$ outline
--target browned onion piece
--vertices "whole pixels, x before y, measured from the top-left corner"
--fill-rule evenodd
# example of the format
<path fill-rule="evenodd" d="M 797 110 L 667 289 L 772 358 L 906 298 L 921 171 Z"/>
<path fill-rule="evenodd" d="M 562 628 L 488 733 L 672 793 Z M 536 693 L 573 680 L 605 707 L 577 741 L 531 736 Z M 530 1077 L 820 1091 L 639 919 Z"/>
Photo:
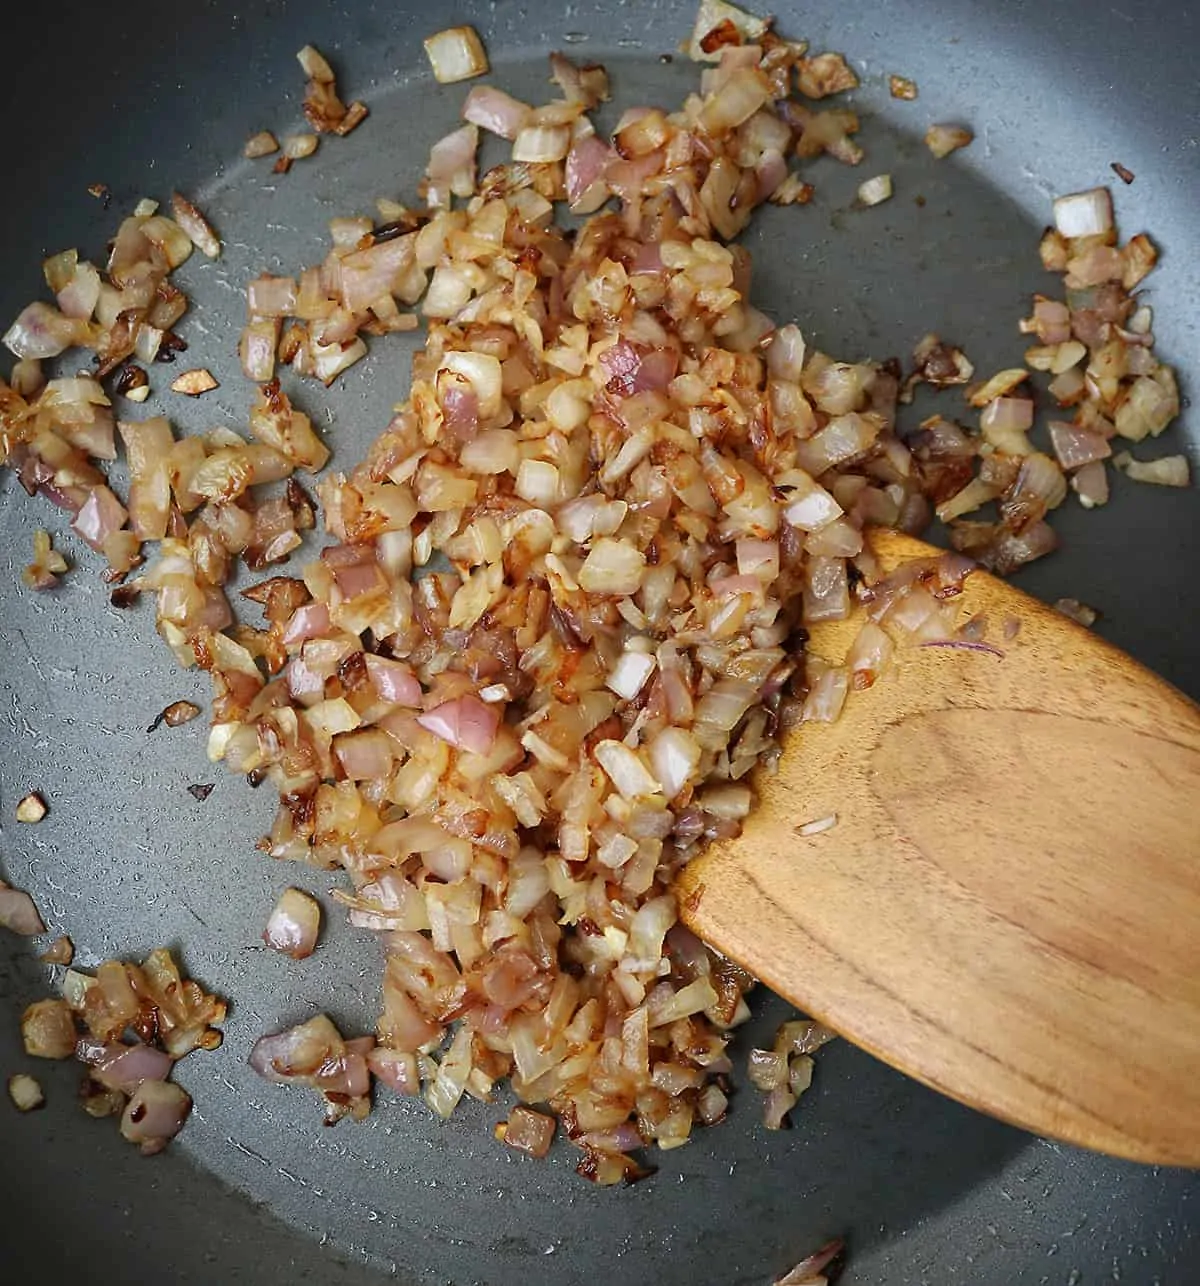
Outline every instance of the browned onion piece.
<path fill-rule="evenodd" d="M 62 1000 L 48 999 L 36 1002 L 26 1008 L 21 1019 L 22 1036 L 25 1050 L 31 1056 L 52 1059 L 61 1059 L 69 1057 L 75 1052 L 76 1032 L 74 1018 L 68 1005 Z"/>

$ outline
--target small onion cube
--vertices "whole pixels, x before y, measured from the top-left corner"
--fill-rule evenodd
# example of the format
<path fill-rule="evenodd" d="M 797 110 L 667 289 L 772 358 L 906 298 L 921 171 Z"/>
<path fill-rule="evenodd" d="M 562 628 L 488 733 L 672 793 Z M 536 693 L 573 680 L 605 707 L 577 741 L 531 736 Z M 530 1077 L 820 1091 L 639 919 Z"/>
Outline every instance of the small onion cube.
<path fill-rule="evenodd" d="M 523 163 L 551 163 L 565 158 L 571 146 L 571 132 L 568 126 L 539 126 L 523 127 L 514 140 L 512 152 L 513 161 Z"/>
<path fill-rule="evenodd" d="M 1111 194 L 1107 188 L 1094 188 L 1089 190 L 1060 197 L 1053 202 L 1053 216 L 1056 230 L 1064 237 L 1070 239 L 1107 234 L 1114 226 Z"/>
<path fill-rule="evenodd" d="M 505 1145 L 532 1157 L 544 1158 L 549 1152 L 556 1128 L 556 1121 L 553 1117 L 518 1104 L 511 1110 L 508 1120 L 498 1133 Z"/>
<path fill-rule="evenodd" d="M 19 1073 L 9 1077 L 7 1085 L 9 1097 L 18 1111 L 28 1112 L 44 1106 L 45 1098 L 39 1082 L 29 1074 Z"/>
<path fill-rule="evenodd" d="M 315 950 L 319 933 L 321 911 L 320 904 L 308 894 L 296 888 L 289 888 L 284 891 L 269 918 L 263 933 L 263 941 L 272 949 L 295 959 L 307 958 Z"/>
<path fill-rule="evenodd" d="M 972 132 L 964 127 L 944 124 L 934 124 L 927 132 L 925 136 L 926 145 L 935 158 L 942 159 L 954 152 L 968 146 L 973 140 L 974 136 Z"/>
<path fill-rule="evenodd" d="M 891 174 L 882 174 L 867 180 L 860 185 L 857 191 L 858 200 L 864 206 L 869 207 L 877 205 L 890 199 L 893 194 L 893 186 Z"/>
<path fill-rule="evenodd" d="M 587 593 L 620 597 L 632 596 L 640 588 L 645 571 L 645 555 L 632 544 L 615 538 L 605 537 L 595 541 L 578 574 L 578 584 Z"/>
<path fill-rule="evenodd" d="M 243 155 L 248 159 L 257 159 L 271 154 L 279 150 L 279 143 L 275 136 L 269 131 L 261 131 L 248 139 L 243 148 Z"/>
<path fill-rule="evenodd" d="M 143 1155 L 153 1155 L 161 1150 L 182 1128 L 192 1107 L 192 1099 L 183 1089 L 172 1083 L 146 1079 L 135 1091 L 124 1111 L 120 1125 L 122 1136 L 129 1142 L 139 1144 Z"/>
<path fill-rule="evenodd" d="M 1190 482 L 1190 472 L 1187 457 L 1179 454 L 1162 457 L 1149 461 L 1139 461 L 1124 451 L 1114 458 L 1113 463 L 1133 481 L 1173 487 L 1187 487 Z"/>
<path fill-rule="evenodd" d="M 649 743 L 647 750 L 652 769 L 665 797 L 670 801 L 692 780 L 702 756 L 701 746 L 692 734 L 680 728 L 668 727 L 659 732 Z"/>
<path fill-rule="evenodd" d="M 35 1002 L 26 1008 L 21 1019 L 21 1029 L 25 1052 L 31 1056 L 50 1059 L 63 1059 L 73 1056 L 76 1044 L 76 1031 L 74 1017 L 66 1001 L 59 999 L 48 999 Z"/>
<path fill-rule="evenodd" d="M 424 48 L 437 81 L 442 84 L 455 83 L 488 73 L 489 67 L 487 56 L 477 32 L 470 26 L 459 26 L 438 32 L 424 40 Z"/>
<path fill-rule="evenodd" d="M 477 754 L 488 754 L 495 743 L 500 720 L 497 709 L 474 696 L 468 695 L 429 709 L 417 717 L 417 723 L 454 747 Z"/>
<path fill-rule="evenodd" d="M 15 815 L 18 822 L 29 824 L 35 824 L 43 820 L 48 812 L 48 808 L 42 796 L 36 792 L 30 792 L 17 803 Z"/>
<path fill-rule="evenodd" d="M 621 656 L 607 678 L 606 685 L 619 696 L 627 700 L 635 698 L 657 666 L 654 656 L 645 652 L 626 650 Z"/>
<path fill-rule="evenodd" d="M 618 791 L 628 800 L 662 793 L 661 785 L 650 772 L 639 755 L 621 742 L 605 739 L 597 744 L 593 752 L 597 761 Z"/>
<path fill-rule="evenodd" d="M 488 85 L 471 88 L 464 103 L 461 114 L 464 120 L 510 141 L 516 139 L 532 114 L 532 108 L 496 87 Z"/>

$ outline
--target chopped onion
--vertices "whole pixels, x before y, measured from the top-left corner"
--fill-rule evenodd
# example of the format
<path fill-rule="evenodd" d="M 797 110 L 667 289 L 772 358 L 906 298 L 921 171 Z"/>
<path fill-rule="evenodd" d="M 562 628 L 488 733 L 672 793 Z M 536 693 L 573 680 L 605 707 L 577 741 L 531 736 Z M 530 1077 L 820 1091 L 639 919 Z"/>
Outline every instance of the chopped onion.
<path fill-rule="evenodd" d="M 89 1075 L 107 1088 L 131 1094 L 145 1081 L 164 1081 L 169 1075 L 175 1061 L 166 1053 L 149 1045 L 140 1043 L 129 1045 L 115 1043 L 102 1047 L 99 1058 L 82 1060 L 93 1064 Z"/>
<path fill-rule="evenodd" d="M 35 1110 L 43 1106 L 45 1101 L 44 1094 L 40 1085 L 36 1079 L 24 1073 L 18 1073 L 9 1077 L 7 1087 L 10 1098 L 17 1110 L 23 1112 Z"/>
<path fill-rule="evenodd" d="M 294 959 L 302 959 L 311 955 L 316 948 L 320 925 L 320 905 L 313 897 L 296 888 L 289 888 L 284 891 L 269 918 L 262 936 L 267 946 Z"/>
<path fill-rule="evenodd" d="M 879 204 L 891 198 L 893 191 L 892 180 L 890 174 L 883 174 L 872 178 L 861 184 L 857 191 L 858 200 L 863 205 L 869 207 Z"/>
<path fill-rule="evenodd" d="M 1107 234 L 1113 228 L 1113 211 L 1110 191 L 1104 188 L 1096 188 L 1057 198 L 1053 204 L 1054 224 L 1060 235 L 1070 239 Z"/>
<path fill-rule="evenodd" d="M 462 109 L 463 119 L 510 141 L 516 139 L 532 114 L 532 108 L 493 86 L 480 86 L 472 89 L 467 96 Z"/>
<path fill-rule="evenodd" d="M 3 337 L 3 342 L 16 357 L 27 360 L 51 358 L 57 356 L 79 341 L 81 335 L 78 320 L 67 317 L 47 304 L 35 302 L 25 308 Z"/>
<path fill-rule="evenodd" d="M 189 200 L 177 192 L 172 195 L 172 212 L 176 221 L 197 248 L 210 259 L 218 259 L 221 249 L 220 240 L 207 220 Z"/>
<path fill-rule="evenodd" d="M 436 80 L 442 84 L 456 83 L 488 72 L 489 64 L 482 43 L 475 29 L 469 26 L 460 26 L 441 31 L 425 39 L 423 43 Z"/>
<path fill-rule="evenodd" d="M 1069 470 L 1110 457 L 1112 453 L 1108 440 L 1100 434 L 1063 421 L 1049 421 L 1049 432 L 1056 457 L 1063 470 Z"/>
<path fill-rule="evenodd" d="M 171 1083 L 155 1080 L 145 1080 L 136 1089 L 124 1111 L 121 1122 L 121 1134 L 127 1141 L 138 1144 L 142 1153 L 147 1156 L 159 1153 L 182 1128 L 192 1107 L 192 1099 L 182 1088 Z"/>
<path fill-rule="evenodd" d="M 31 1056 L 50 1059 L 62 1059 L 70 1057 L 75 1052 L 76 1038 L 75 1022 L 70 1008 L 64 1000 L 48 999 L 33 1003 L 25 1009 L 21 1019 L 21 1030 L 25 1052 Z"/>
<path fill-rule="evenodd" d="M 554 1118 L 519 1105 L 512 1109 L 504 1126 L 498 1130 L 499 1136 L 505 1144 L 515 1150 L 539 1159 L 548 1155 L 556 1126 Z"/>
<path fill-rule="evenodd" d="M 935 124 L 929 128 L 925 136 L 926 145 L 935 158 L 942 159 L 954 152 L 968 146 L 974 139 L 973 132 L 964 127 L 945 124 Z"/>
<path fill-rule="evenodd" d="M 1174 487 L 1187 487 L 1190 482 L 1190 472 L 1187 458 L 1182 455 L 1165 456 L 1149 461 L 1138 461 L 1127 452 L 1122 452 L 1114 458 L 1114 465 L 1134 481 Z"/>
<path fill-rule="evenodd" d="M 257 159 L 275 152 L 279 150 L 279 144 L 274 135 L 268 131 L 262 131 L 249 138 L 243 148 L 243 155 L 249 159 Z"/>
<path fill-rule="evenodd" d="M 469 694 L 451 701 L 441 704 L 417 716 L 417 723 L 454 747 L 478 754 L 487 754 L 495 744 L 499 723 L 499 716 L 495 708 Z"/>
<path fill-rule="evenodd" d="M 535 125 L 522 128 L 517 134 L 513 144 L 512 155 L 514 161 L 526 163 L 547 163 L 562 160 L 567 156 L 571 145 L 571 132 L 568 126 L 549 126 Z"/>

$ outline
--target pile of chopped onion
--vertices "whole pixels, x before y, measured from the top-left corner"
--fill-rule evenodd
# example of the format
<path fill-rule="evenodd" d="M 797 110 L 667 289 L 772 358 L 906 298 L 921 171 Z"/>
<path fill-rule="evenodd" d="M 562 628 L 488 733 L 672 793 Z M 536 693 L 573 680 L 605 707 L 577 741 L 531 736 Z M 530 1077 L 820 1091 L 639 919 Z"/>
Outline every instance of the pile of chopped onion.
<path fill-rule="evenodd" d="M 260 386 L 244 437 L 226 428 L 178 440 L 164 418 L 117 424 L 100 380 L 136 355 L 143 363 L 183 350 L 172 330 L 188 302 L 167 279 L 206 235 L 184 209 L 124 221 L 104 274 L 69 252 L 46 262 L 58 307 L 35 303 L 4 341 L 20 359 L 10 384 L 0 383 L 0 448 L 30 493 L 43 493 L 122 579 L 157 544 L 121 597 L 155 593 L 159 632 L 181 664 L 209 672 L 214 702 L 208 756 L 256 782 L 275 785 L 281 804 L 262 849 L 271 855 L 342 871 L 334 896 L 352 923 L 379 936 L 386 963 L 376 1035 L 346 1039 L 323 1014 L 254 1046 L 253 1066 L 270 1081 L 305 1083 L 322 1094 L 329 1123 L 369 1111 L 372 1077 L 444 1115 L 508 1079 L 524 1104 L 547 1105 L 581 1154 L 579 1173 L 602 1185 L 641 1177 L 642 1146 L 676 1147 L 725 1116 L 730 1037 L 754 980 L 699 941 L 678 920 L 674 876 L 710 840 L 736 835 L 754 803 L 748 775 L 780 755 L 779 734 L 797 722 L 836 720 L 850 695 L 872 686 L 904 643 L 996 649 L 959 625 L 953 601 L 973 563 L 954 553 L 881 576 L 864 541 L 866 527 L 949 522 L 955 545 L 1002 573 L 1054 548 L 1048 516 L 1070 485 L 1086 505 L 1106 499 L 1109 438 L 1160 433 L 1179 408 L 1171 369 L 1153 358 L 1149 313 L 1133 292 L 1155 252 L 1144 235 L 1118 250 L 1107 193 L 1076 194 L 1058 205 L 1043 262 L 1066 275 L 1067 303 L 1036 298 L 1028 367 L 1052 375 L 1051 394 L 1068 411 L 1050 426 L 1053 457 L 1033 445 L 1029 370 L 1013 367 L 978 383 L 962 352 L 931 334 L 918 344 L 907 380 L 897 364 L 848 363 L 810 347 L 796 325 L 778 326 L 750 302 L 751 258 L 730 244 L 759 204 L 801 204 L 812 194 L 793 164 L 828 153 L 848 165 L 863 159 L 855 113 L 813 104 L 858 83 L 842 57 L 780 39 L 768 25 L 721 0 L 704 0 L 690 48 L 706 64 L 699 90 L 675 112 L 644 105 L 624 111 L 610 140 L 588 115 L 609 96 L 604 70 L 552 55 L 550 75 L 562 96 L 540 106 L 486 85 L 466 96 L 464 125 L 434 144 L 415 211 L 382 203 L 381 221 L 338 217 L 330 225 L 332 248 L 321 264 L 248 283 L 248 322 L 239 341 L 244 374 Z M 295 575 L 275 574 L 242 593 L 263 610 L 263 625 L 236 624 L 225 588 L 240 557 L 252 570 L 289 560 L 316 521 L 314 502 L 293 474 L 326 466 L 330 452 L 278 378 L 288 370 L 327 385 L 368 354 L 368 341 L 427 323 L 427 342 L 414 359 L 412 387 L 362 463 L 324 475 L 317 487 L 324 532 L 333 539 Z M 106 965 L 93 983 L 73 983 L 94 1064 L 129 1055 L 109 1048 L 140 1013 L 141 973 Z M 755 1051 L 752 1078 L 767 1092 L 766 1123 L 777 1128 L 811 1078 L 819 1025 L 784 1030 L 773 1050 Z M 126 1112 L 125 1134 L 146 1145 L 144 1121 L 174 1120 L 179 1099 L 94 1073 L 88 1110 Z M 291 889 L 267 924 L 267 943 L 300 957 L 316 945 L 320 909 Z M 896 423 L 915 383 L 962 389 L 977 429 L 941 414 L 904 431 Z M 171 1058 L 210 1036 L 223 1006 L 197 989 L 186 1012 L 157 1032 Z M 839 666 L 805 652 L 808 625 L 846 618 L 857 600 L 868 621 Z M 313 129 L 338 128 L 340 104 L 328 64 L 311 48 L 301 52 Z M 430 51 L 440 80 L 464 79 L 487 67 L 460 31 L 440 34 Z M 519 1106 L 504 1127 L 506 1144 L 540 1156 L 551 1145 L 547 1113 Z M 39 362 L 80 344 L 97 352 L 97 376 L 47 379 Z M 511 144 L 511 159 L 478 174 L 480 130 Z M 112 491 L 99 464 L 116 458 L 120 438 L 132 482 L 124 501 Z M 555 222 L 556 205 L 590 218 L 569 235 Z M 886 198 L 886 175 L 864 185 L 864 201 Z"/>
<path fill-rule="evenodd" d="M 61 998 L 40 1000 L 27 1008 L 20 1020 L 25 1051 L 31 1056 L 54 1059 L 74 1058 L 88 1068 L 79 1096 L 90 1116 L 121 1115 L 121 1134 L 148 1156 L 160 1152 L 182 1127 L 192 1106 L 188 1094 L 167 1080 L 176 1062 L 195 1049 L 213 1050 L 222 1043 L 218 1028 L 226 1016 L 226 1004 L 181 975 L 168 949 L 154 950 L 141 966 L 110 960 L 100 965 L 94 977 L 70 968 L 64 976 Z M 66 947 L 55 955 L 55 961 L 69 963 L 72 951 L 69 939 L 59 939 Z"/>

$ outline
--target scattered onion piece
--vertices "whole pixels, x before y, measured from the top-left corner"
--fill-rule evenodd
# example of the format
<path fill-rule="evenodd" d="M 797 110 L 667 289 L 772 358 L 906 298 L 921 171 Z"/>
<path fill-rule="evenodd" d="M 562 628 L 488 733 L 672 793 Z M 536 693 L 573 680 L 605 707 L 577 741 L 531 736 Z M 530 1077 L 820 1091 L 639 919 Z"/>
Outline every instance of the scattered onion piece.
<path fill-rule="evenodd" d="M 43 820 L 48 812 L 48 807 L 42 796 L 36 792 L 31 792 L 22 798 L 17 804 L 15 814 L 17 821 L 28 824 L 35 824 Z"/>
<path fill-rule="evenodd" d="M 858 200 L 864 206 L 870 207 L 881 203 L 890 199 L 893 194 L 892 180 L 890 174 L 883 174 L 867 180 L 858 187 L 857 194 Z"/>
<path fill-rule="evenodd" d="M 173 381 L 171 385 L 172 391 L 193 397 L 197 397 L 218 387 L 218 382 L 208 369 L 199 368 L 184 372 Z"/>
<path fill-rule="evenodd" d="M 21 1019 L 21 1029 L 25 1052 L 31 1056 L 57 1060 L 71 1057 L 75 1053 L 76 1035 L 74 1019 L 70 1009 L 65 1001 L 57 999 L 48 999 L 35 1002 L 26 1008 Z"/>
<path fill-rule="evenodd" d="M 172 212 L 175 220 L 201 252 L 211 259 L 219 258 L 222 244 L 209 222 L 194 204 L 181 194 L 175 191 L 172 196 Z"/>
<path fill-rule="evenodd" d="M 508 1147 L 536 1158 L 542 1158 L 548 1155 L 556 1127 L 555 1118 L 519 1105 L 511 1110 L 507 1122 L 496 1127 L 496 1134 Z"/>
<path fill-rule="evenodd" d="M 71 964 L 74 956 L 74 948 L 72 940 L 66 934 L 57 938 L 38 958 L 41 963 L 66 966 Z"/>
<path fill-rule="evenodd" d="M 122 1136 L 129 1142 L 138 1144 L 143 1155 L 154 1155 L 163 1150 L 169 1142 L 182 1128 L 191 1110 L 192 1100 L 182 1088 L 172 1083 L 155 1080 L 145 1080 L 135 1090 L 124 1111 L 120 1125 Z"/>
<path fill-rule="evenodd" d="M 934 124 L 925 134 L 925 144 L 936 159 L 943 159 L 953 152 L 968 146 L 974 139 L 974 133 L 965 127 L 945 124 Z"/>
<path fill-rule="evenodd" d="M 294 959 L 304 959 L 311 955 L 316 947 L 320 925 L 320 904 L 311 896 L 296 888 L 289 888 L 284 891 L 269 918 L 262 937 L 267 946 Z"/>
<path fill-rule="evenodd" d="M 1187 487 L 1190 483 L 1190 470 L 1187 457 L 1179 454 L 1161 457 L 1148 461 L 1139 461 L 1127 452 L 1122 452 L 1113 458 L 1114 465 L 1134 481 L 1172 487 Z"/>
<path fill-rule="evenodd" d="M 53 588 L 59 584 L 59 577 L 68 570 L 68 564 L 64 556 L 52 547 L 50 534 L 42 529 L 36 529 L 33 534 L 34 561 L 22 570 L 22 579 L 26 585 L 35 590 L 45 590 Z"/>
<path fill-rule="evenodd" d="M 455 83 L 488 73 L 489 65 L 486 53 L 475 29 L 469 26 L 460 26 L 437 32 L 424 40 L 424 47 L 436 80 L 442 84 Z"/>
<path fill-rule="evenodd" d="M 13 888 L 0 881 L 0 925 L 13 933 L 24 936 L 34 936 L 45 932 L 45 925 L 31 896 L 25 891 Z"/>
<path fill-rule="evenodd" d="M 263 131 L 249 138 L 243 148 L 243 155 L 249 159 L 257 159 L 279 151 L 279 143 L 275 136 L 268 131 Z"/>
<path fill-rule="evenodd" d="M 46 1101 L 40 1084 L 34 1077 L 23 1073 L 17 1073 L 8 1078 L 7 1086 L 9 1097 L 18 1111 L 27 1112 L 41 1108 Z"/>

